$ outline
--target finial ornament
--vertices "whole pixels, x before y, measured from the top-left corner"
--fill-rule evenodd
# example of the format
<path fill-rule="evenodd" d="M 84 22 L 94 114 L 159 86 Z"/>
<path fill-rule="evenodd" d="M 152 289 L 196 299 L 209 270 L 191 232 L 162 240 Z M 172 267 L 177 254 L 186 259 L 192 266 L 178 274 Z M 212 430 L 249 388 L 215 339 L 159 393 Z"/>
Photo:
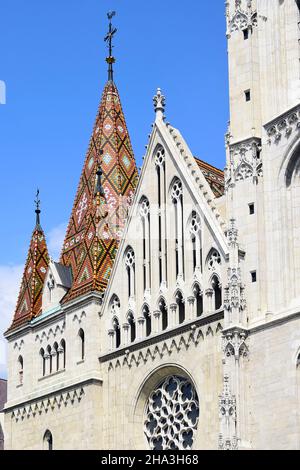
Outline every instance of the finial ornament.
<path fill-rule="evenodd" d="M 40 226 L 40 212 L 41 214 L 40 205 L 40 201 L 41 203 L 39 196 L 40 192 L 38 188 L 37 190 L 36 195 L 34 202 L 36 207 L 35 211 L 36 215 L 36 226 Z"/>
<path fill-rule="evenodd" d="M 165 97 L 162 93 L 160 87 L 159 89 L 158 87 L 157 92 L 153 99 L 155 112 L 161 116 L 162 117 L 164 113 L 165 109 Z"/>
<path fill-rule="evenodd" d="M 107 13 L 107 15 L 109 22 L 109 30 L 107 34 L 104 39 L 105 43 L 106 41 L 108 46 L 109 51 L 109 55 L 106 59 L 106 63 L 107 62 L 109 66 L 108 71 L 108 79 L 109 81 L 113 81 L 113 64 L 115 63 L 115 59 L 112 52 L 113 48 L 112 42 L 113 38 L 117 31 L 117 28 L 114 28 L 112 24 L 112 18 L 116 15 L 116 11 L 111 11 Z"/>

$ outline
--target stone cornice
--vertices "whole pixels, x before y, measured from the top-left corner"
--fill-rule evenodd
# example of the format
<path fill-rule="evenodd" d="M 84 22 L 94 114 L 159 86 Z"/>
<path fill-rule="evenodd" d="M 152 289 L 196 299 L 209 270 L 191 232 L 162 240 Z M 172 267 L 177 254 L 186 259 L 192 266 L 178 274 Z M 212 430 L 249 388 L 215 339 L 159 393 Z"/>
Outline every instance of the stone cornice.
<path fill-rule="evenodd" d="M 283 138 L 288 139 L 297 132 L 300 133 L 300 104 L 297 105 L 264 125 L 265 130 L 267 135 L 267 142 L 269 145 L 274 144 L 278 144 Z"/>

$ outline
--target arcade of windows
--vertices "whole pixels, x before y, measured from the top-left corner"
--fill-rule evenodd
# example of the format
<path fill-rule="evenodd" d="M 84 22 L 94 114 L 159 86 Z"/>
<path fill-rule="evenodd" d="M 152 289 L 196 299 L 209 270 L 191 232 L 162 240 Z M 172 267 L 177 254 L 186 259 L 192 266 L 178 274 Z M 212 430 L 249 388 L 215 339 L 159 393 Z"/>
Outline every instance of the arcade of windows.
<path fill-rule="evenodd" d="M 167 228 L 166 209 L 167 199 L 165 165 L 165 151 L 162 147 L 158 147 L 154 156 L 157 178 L 157 192 L 158 208 L 157 215 L 150 214 L 150 203 L 146 196 L 142 197 L 139 203 L 139 213 L 142 230 L 142 244 L 141 253 L 136 254 L 132 246 L 128 246 L 124 255 L 124 267 L 126 271 L 127 285 L 127 293 L 129 309 L 125 317 L 125 324 L 121 314 L 121 303 L 119 298 L 115 293 L 111 298 L 109 304 L 109 312 L 111 327 L 108 332 L 109 338 L 109 346 L 111 350 L 142 340 L 152 335 L 180 325 L 189 320 L 186 310 L 186 302 L 193 303 L 194 317 L 201 317 L 203 313 L 203 300 L 204 290 L 199 279 L 203 279 L 204 268 L 210 279 L 205 292 L 207 299 L 206 307 L 210 313 L 222 308 L 222 287 L 220 281 L 221 257 L 219 252 L 215 249 L 211 249 L 207 256 L 205 264 L 203 261 L 202 236 L 201 218 L 195 209 L 191 213 L 188 226 L 188 236 L 185 237 L 183 187 L 182 183 L 179 178 L 174 178 L 170 187 L 169 195 L 172 211 L 174 243 L 169 245 L 169 250 L 172 248 L 176 273 L 176 282 L 179 287 L 186 277 L 185 269 L 190 269 L 187 265 L 186 256 L 187 248 L 192 253 L 190 263 L 193 274 L 192 296 L 186 299 L 178 286 L 174 296 L 174 303 L 168 305 L 163 296 L 158 300 L 158 309 L 152 313 L 146 300 L 138 316 L 131 306 L 135 305 L 136 291 L 136 283 L 142 280 L 136 278 L 136 259 L 142 259 L 143 277 L 142 281 L 145 300 L 151 291 L 151 273 L 153 262 L 157 263 L 151 256 L 151 223 L 155 222 L 158 227 L 158 269 L 160 290 L 167 286 L 169 273 L 168 268 L 167 243 Z M 153 222 L 152 218 L 157 216 L 158 220 Z"/>

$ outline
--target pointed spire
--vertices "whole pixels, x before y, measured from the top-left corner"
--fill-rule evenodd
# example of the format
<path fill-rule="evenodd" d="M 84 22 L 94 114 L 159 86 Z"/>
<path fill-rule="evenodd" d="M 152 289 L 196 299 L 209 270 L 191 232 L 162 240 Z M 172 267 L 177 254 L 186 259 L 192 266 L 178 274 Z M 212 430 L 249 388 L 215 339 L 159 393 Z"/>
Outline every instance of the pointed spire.
<path fill-rule="evenodd" d="M 18 300 L 12 324 L 8 331 L 10 331 L 27 323 L 40 314 L 42 306 L 42 291 L 49 263 L 49 256 L 45 236 L 40 224 L 40 206 L 39 191 L 37 191 L 35 202 L 36 208 L 36 224 L 31 239 L 30 245 L 22 279 Z"/>
<path fill-rule="evenodd" d="M 109 56 L 105 59 L 108 64 L 108 81 L 113 81 L 113 64 L 115 63 L 115 59 L 112 52 L 114 46 L 112 45 L 112 41 L 117 31 L 117 29 L 113 27 L 111 19 L 116 15 L 116 11 L 112 11 L 107 13 L 107 15 L 109 22 L 109 30 L 107 34 L 104 39 L 105 42 L 107 42 L 109 52 Z"/>
<path fill-rule="evenodd" d="M 105 86 L 100 106 L 79 184 L 61 256 L 61 263 L 71 267 L 73 276 L 73 285 L 63 301 L 65 302 L 92 291 L 104 291 L 108 282 L 123 229 L 129 204 L 132 202 L 138 178 L 138 174 L 118 91 L 113 81 L 109 80 Z"/>

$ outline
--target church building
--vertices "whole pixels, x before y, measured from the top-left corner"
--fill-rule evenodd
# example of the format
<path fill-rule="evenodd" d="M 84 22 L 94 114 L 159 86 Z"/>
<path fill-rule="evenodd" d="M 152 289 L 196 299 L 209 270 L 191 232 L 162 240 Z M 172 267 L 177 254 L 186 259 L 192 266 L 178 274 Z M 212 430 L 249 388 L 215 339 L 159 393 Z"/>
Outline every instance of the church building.
<path fill-rule="evenodd" d="M 108 79 L 103 91 L 59 260 L 50 259 L 42 226 L 39 196 L 36 201 L 36 219 L 15 312 L 5 335 L 8 343 L 8 398 L 5 408 L 5 449 L 152 449 L 156 450 L 243 449 L 300 449 L 300 28 L 300 0 L 226 0 L 226 12 L 229 70 L 230 122 L 226 138 L 226 162 L 222 171 L 195 157 L 178 129 L 168 122 L 165 112 L 167 91 L 158 89 L 154 97 L 154 119 L 142 168 L 138 173 L 119 93 L 114 78 L 112 44 L 114 35 L 113 14 L 109 14 L 108 55 Z"/>

